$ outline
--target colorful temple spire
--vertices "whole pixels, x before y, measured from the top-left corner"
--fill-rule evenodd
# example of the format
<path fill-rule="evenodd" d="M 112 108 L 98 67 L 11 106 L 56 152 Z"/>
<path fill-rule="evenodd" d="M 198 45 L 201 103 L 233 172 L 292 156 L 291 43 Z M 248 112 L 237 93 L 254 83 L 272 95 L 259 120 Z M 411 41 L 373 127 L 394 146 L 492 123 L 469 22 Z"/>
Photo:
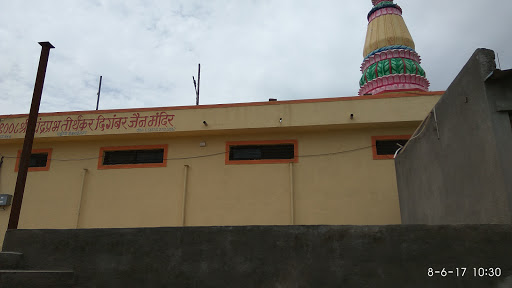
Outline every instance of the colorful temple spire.
<path fill-rule="evenodd" d="M 402 9 L 391 0 L 372 0 L 373 6 L 367 17 L 369 22 L 367 32 L 363 55 L 365 57 L 361 66 L 361 70 L 363 74 L 360 81 L 360 86 L 359 95 L 376 94 L 388 92 L 405 91 L 428 91 L 429 85 L 425 72 L 420 65 L 421 60 L 418 54 L 415 50 L 415 44 L 402 17 Z"/>

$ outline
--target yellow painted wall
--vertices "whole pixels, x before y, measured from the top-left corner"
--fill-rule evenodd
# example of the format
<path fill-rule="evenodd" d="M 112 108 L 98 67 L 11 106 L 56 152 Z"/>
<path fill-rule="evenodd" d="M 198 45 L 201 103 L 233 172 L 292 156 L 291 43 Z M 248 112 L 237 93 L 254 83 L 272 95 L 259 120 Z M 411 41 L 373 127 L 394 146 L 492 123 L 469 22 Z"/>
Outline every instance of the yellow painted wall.
<path fill-rule="evenodd" d="M 393 160 L 373 160 L 371 136 L 412 134 L 439 97 L 429 96 L 394 99 L 374 99 L 373 103 L 345 101 L 343 106 L 329 105 L 320 108 L 313 103 L 280 106 L 240 107 L 217 109 L 215 116 L 212 111 L 190 110 L 190 115 L 181 114 L 196 123 L 206 115 L 211 123 L 206 129 L 211 129 L 210 133 L 178 133 L 136 134 L 108 136 L 37 138 L 33 149 L 53 148 L 50 171 L 29 172 L 21 214 L 19 228 L 72 228 L 182 226 L 182 209 L 185 165 L 189 165 L 185 217 L 186 226 L 217 225 L 291 225 L 290 182 L 290 164 L 254 164 L 226 165 L 224 154 L 203 158 L 168 160 L 166 167 L 97 170 L 100 147 L 115 146 L 168 144 L 168 159 L 223 153 L 227 141 L 298 139 L 299 162 L 293 164 L 294 210 L 295 224 L 400 224 L 400 214 Z M 0 171 L 0 193 L 12 194 L 16 183 L 15 159 L 6 157 Z M 268 126 L 277 126 L 275 117 L 286 114 L 288 127 L 244 129 L 219 129 L 218 126 L 252 126 L 251 117 L 273 120 Z M 0 155 L 15 156 L 22 145 L 22 140 L 0 141 Z M 10 207 L 0 211 L 0 243 L 2 243 L 10 212 Z M 349 123 L 349 112 L 356 114 L 356 124 Z M 81 195 L 84 170 L 86 168 L 83 194 Z M 79 161 L 58 161 L 67 159 L 86 159 Z M 198 146 L 201 141 L 206 141 L 206 147 Z"/>
<path fill-rule="evenodd" d="M 36 133 L 36 138 L 52 141 L 66 141 L 66 139 L 76 139 L 81 140 L 89 137 L 110 135 L 121 136 L 129 134 L 136 134 L 142 137 L 159 133 L 145 129 L 130 128 L 100 129 L 92 130 L 86 124 L 83 130 L 71 130 L 72 133 L 81 133 L 82 136 L 62 136 L 63 124 L 67 122 L 68 116 L 72 121 L 69 126 L 74 126 L 79 119 L 85 119 L 90 120 L 94 129 L 99 124 L 97 120 L 100 116 L 109 119 L 113 117 L 125 118 L 125 126 L 128 126 L 135 112 L 149 116 L 158 113 L 164 113 L 172 115 L 172 127 L 162 125 L 160 128 L 173 130 L 160 133 L 164 135 L 170 134 L 174 135 L 214 133 L 229 133 L 233 130 L 262 129 L 269 128 L 295 128 L 312 127 L 327 125 L 349 125 L 376 124 L 392 122 L 422 121 L 442 93 L 438 92 L 411 92 L 396 95 L 368 96 L 293 101 L 249 103 L 240 106 L 220 105 L 207 105 L 199 108 L 189 107 L 169 107 L 145 109 L 134 109 L 126 111 L 88 111 L 64 113 L 49 113 L 40 115 L 40 122 L 61 122 L 60 128 L 55 131 L 50 128 L 48 132 Z M 25 137 L 20 128 L 18 133 L 4 133 L 7 127 L 15 124 L 19 126 L 23 125 L 28 115 L 0 116 L 0 126 L 4 127 L 0 132 L 0 144 L 21 140 Z M 207 126 L 203 125 L 203 121 L 208 122 Z M 349 118 L 352 113 L 354 118 Z M 281 117 L 283 122 L 278 122 Z"/>
<path fill-rule="evenodd" d="M 297 133 L 273 133 L 220 136 L 151 138 L 146 140 L 137 138 L 120 140 L 75 142 L 38 143 L 34 148 L 54 148 L 49 171 L 29 172 L 20 220 L 19 228 L 76 228 L 78 223 L 80 228 L 111 227 L 181 226 L 181 216 L 184 173 L 184 165 L 189 165 L 188 189 L 186 211 L 186 225 L 291 225 L 290 204 L 289 164 L 258 164 L 226 165 L 222 155 L 186 160 L 170 160 L 164 168 L 140 168 L 97 170 L 98 150 L 104 146 L 169 144 L 168 158 L 178 158 L 224 152 L 226 141 L 255 140 L 298 139 L 299 162 L 293 164 L 293 173 L 295 197 L 295 224 L 398 224 L 400 220 L 393 160 L 373 160 L 370 136 L 411 134 L 416 127 L 412 126 L 407 128 L 365 129 L 338 129 Z M 4 159 L 0 179 L 0 190 L 4 192 L 12 193 L 17 175 L 14 171 L 15 159 Z M 21 146 L 10 144 L 1 148 L 2 155 L 14 155 Z M 1 233 L 2 237 L 8 221 L 9 209 L 0 212 Z M 78 216 L 83 170 L 87 170 L 79 221 Z M 358 151 L 322 156 L 306 156 L 357 149 L 364 148 Z M 96 158 L 82 161 L 58 161 L 58 159 Z M 200 141 L 206 141 L 207 147 L 199 147 Z"/>

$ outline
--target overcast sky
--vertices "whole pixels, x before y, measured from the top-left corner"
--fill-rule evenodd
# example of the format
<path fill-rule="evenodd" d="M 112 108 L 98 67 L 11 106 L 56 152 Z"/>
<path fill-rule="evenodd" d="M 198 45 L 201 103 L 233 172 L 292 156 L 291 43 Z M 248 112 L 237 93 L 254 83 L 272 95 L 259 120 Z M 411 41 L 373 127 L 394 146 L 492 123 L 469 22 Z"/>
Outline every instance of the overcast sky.
<path fill-rule="evenodd" d="M 197 74 L 197 64 L 201 63 L 200 104 L 211 104 L 265 101 L 272 97 L 281 100 L 351 96 L 357 95 L 367 22 L 366 15 L 372 7 L 370 0 L 189 0 L 135 1 L 86 0 L 74 1 L 1 0 L 0 19 L 0 115 L 28 113 L 40 54 L 39 41 L 50 41 L 56 48 L 51 50 L 40 112 L 95 110 L 99 76 L 103 75 L 100 109 L 106 109 L 195 105 L 195 97 L 192 76 Z M 446 89 L 476 48 L 485 47 L 498 52 L 502 69 L 512 68 L 512 16 L 512 0 L 428 0 L 394 1 L 403 8 L 403 16 L 414 40 L 433 92 Z"/>

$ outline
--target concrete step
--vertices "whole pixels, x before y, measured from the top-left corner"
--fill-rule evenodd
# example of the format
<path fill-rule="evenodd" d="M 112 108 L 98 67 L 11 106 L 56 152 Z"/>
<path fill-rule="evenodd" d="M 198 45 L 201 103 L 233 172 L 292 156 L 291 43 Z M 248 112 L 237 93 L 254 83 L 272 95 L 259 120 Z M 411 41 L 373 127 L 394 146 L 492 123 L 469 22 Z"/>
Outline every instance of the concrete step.
<path fill-rule="evenodd" d="M 64 288 L 73 287 L 74 272 L 69 270 L 0 270 L 0 282 L 2 288 L 17 288 L 21 287 L 40 288 Z"/>
<path fill-rule="evenodd" d="M 16 269 L 21 268 L 22 263 L 23 253 L 17 252 L 0 252 L 0 269 Z"/>

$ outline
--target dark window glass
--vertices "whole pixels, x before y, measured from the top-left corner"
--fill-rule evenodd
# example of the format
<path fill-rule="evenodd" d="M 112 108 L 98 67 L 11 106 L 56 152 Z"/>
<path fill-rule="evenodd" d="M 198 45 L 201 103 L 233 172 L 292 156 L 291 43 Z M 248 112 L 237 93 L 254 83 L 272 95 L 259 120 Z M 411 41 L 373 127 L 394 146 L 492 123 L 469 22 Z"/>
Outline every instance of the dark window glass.
<path fill-rule="evenodd" d="M 397 144 L 399 144 L 403 146 L 407 143 L 408 139 L 403 139 L 397 140 L 399 139 L 395 140 L 376 140 L 376 145 L 377 155 L 394 155 L 399 148 L 401 147 Z"/>
<path fill-rule="evenodd" d="M 104 154 L 103 165 L 135 164 L 159 163 L 163 163 L 164 157 L 164 149 L 152 149 L 150 150 L 132 150 L 110 151 L 105 151 Z"/>
<path fill-rule="evenodd" d="M 275 145 L 250 145 L 230 146 L 229 156 L 229 160 L 254 160 L 277 159 L 294 159 L 294 144 L 277 144 Z"/>
<path fill-rule="evenodd" d="M 29 167 L 46 167 L 47 163 L 48 153 L 33 153 L 35 154 L 31 154 L 29 162 Z"/>

